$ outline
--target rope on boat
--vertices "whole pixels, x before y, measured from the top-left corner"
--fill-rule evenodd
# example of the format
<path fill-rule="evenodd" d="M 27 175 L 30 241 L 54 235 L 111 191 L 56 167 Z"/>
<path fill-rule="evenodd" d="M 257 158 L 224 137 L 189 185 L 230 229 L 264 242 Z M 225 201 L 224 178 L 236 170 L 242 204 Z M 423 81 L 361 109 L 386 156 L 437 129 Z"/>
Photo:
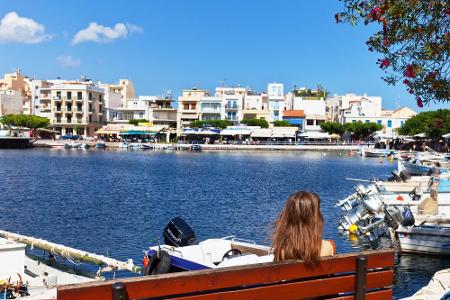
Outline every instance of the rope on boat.
<path fill-rule="evenodd" d="M 35 248 L 48 251 L 54 255 L 61 256 L 71 261 L 80 261 L 101 266 L 101 270 L 109 270 L 113 271 L 126 270 L 135 273 L 140 273 L 142 268 L 133 264 L 133 259 L 129 259 L 126 261 L 121 261 L 101 255 L 69 247 L 51 242 L 38 238 L 30 237 L 13 233 L 6 231 L 0 230 L 0 237 L 1 237 L 31 246 L 32 249 Z"/>

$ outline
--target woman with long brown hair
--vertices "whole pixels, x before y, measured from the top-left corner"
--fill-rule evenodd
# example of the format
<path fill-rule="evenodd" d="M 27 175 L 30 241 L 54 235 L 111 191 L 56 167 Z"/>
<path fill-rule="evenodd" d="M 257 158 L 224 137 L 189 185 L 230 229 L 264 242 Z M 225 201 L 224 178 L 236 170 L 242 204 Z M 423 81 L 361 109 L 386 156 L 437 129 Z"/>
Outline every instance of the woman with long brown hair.
<path fill-rule="evenodd" d="M 320 257 L 335 254 L 335 246 L 333 241 L 326 241 L 322 240 L 323 230 L 323 219 L 320 210 L 320 198 L 316 193 L 310 192 L 300 191 L 291 195 L 288 199 L 283 209 L 276 220 L 272 238 L 272 244 L 275 262 L 290 259 L 300 259 L 307 265 L 311 266 L 316 265 Z"/>

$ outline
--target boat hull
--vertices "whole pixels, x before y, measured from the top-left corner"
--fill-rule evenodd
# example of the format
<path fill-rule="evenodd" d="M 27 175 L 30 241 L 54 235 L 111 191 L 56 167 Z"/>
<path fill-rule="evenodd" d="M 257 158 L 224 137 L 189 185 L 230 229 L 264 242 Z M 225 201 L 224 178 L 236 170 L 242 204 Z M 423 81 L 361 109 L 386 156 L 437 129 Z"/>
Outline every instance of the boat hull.
<path fill-rule="evenodd" d="M 434 255 L 441 255 L 450 256 L 450 227 L 437 225 L 435 226 L 429 226 L 407 227 L 408 228 L 401 227 L 397 229 L 397 234 L 400 245 L 401 251 L 407 253 L 429 254 Z"/>

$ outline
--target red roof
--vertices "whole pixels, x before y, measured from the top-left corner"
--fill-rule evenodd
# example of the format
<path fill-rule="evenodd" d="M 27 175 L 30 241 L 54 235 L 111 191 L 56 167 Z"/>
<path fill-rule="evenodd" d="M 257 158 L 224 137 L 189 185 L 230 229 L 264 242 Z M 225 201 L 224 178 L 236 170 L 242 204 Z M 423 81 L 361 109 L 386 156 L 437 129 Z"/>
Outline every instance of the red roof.
<path fill-rule="evenodd" d="M 284 111 L 283 112 L 283 116 L 286 117 L 305 117 L 304 111 L 302 110 L 286 110 Z"/>

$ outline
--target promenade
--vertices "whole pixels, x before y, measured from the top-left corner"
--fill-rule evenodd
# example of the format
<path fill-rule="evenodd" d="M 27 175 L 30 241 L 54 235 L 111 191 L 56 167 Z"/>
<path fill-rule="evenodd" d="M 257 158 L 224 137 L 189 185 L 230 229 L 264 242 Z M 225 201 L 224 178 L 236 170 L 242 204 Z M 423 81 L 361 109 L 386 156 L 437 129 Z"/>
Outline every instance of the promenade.
<path fill-rule="evenodd" d="M 202 150 L 205 151 L 307 151 L 354 151 L 359 150 L 360 145 L 354 144 L 321 144 L 316 144 L 201 144 Z M 178 143 L 169 144 L 165 143 L 158 143 L 154 144 L 148 144 L 155 150 L 165 150 L 169 149 L 180 150 L 189 150 L 192 146 L 192 144 Z M 51 147 L 64 147 L 64 144 L 71 141 L 59 140 L 36 140 L 33 145 L 36 147 L 50 148 Z M 119 142 L 107 142 L 107 148 L 112 149 L 119 149 Z M 80 143 L 85 143 L 94 148 L 97 142 L 91 141 L 81 140 Z"/>

